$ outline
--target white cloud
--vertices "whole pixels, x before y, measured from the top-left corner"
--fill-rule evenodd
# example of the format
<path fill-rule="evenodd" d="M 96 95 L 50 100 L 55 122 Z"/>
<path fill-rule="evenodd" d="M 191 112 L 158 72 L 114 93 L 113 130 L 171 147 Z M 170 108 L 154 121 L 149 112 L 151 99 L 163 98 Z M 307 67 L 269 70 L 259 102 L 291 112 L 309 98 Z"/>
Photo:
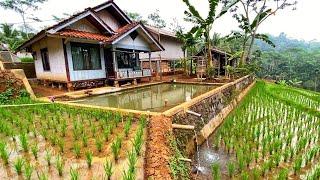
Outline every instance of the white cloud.
<path fill-rule="evenodd" d="M 298 3 L 296 11 L 286 10 L 279 12 L 276 16 L 272 17 L 261 26 L 260 32 L 277 35 L 281 32 L 285 32 L 290 37 L 300 39 L 311 40 L 315 39 L 320 40 L 320 27 L 317 23 L 317 19 L 320 14 L 319 10 L 317 9 L 320 5 L 320 1 L 312 0 L 305 0 Z M 123 9 L 134 12 L 138 12 L 145 17 L 150 13 L 154 11 L 159 8 L 161 16 L 169 23 L 175 18 L 184 26 L 190 28 L 190 24 L 183 22 L 184 13 L 183 13 L 186 8 L 182 0 L 115 0 L 116 3 Z M 78 11 L 81 11 L 87 7 L 96 5 L 105 1 L 103 0 L 50 0 L 42 5 L 40 10 L 34 13 L 38 17 L 44 20 L 48 20 L 52 19 L 52 15 L 62 16 L 63 13 L 67 13 L 71 14 Z M 215 31 L 224 35 L 229 33 L 233 29 L 237 28 L 236 22 L 229 16 L 225 16 L 217 21 L 214 25 L 214 31 Z M 0 23 L 16 23 L 21 22 L 21 18 L 15 13 L 11 11 L 0 9 Z M 208 11 L 208 4 L 207 0 L 190 0 L 200 11 L 203 16 L 206 16 Z M 32 23 L 31 25 L 39 29 L 44 26 L 52 25 L 55 21 L 46 21 L 42 23 Z"/>

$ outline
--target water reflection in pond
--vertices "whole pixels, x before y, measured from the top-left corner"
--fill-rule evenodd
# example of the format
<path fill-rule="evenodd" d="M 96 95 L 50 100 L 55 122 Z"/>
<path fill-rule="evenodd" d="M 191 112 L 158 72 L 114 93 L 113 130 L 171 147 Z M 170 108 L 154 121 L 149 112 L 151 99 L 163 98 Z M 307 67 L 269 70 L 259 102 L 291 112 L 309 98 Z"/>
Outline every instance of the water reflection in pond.
<path fill-rule="evenodd" d="M 202 94 L 211 90 L 215 88 L 215 86 L 192 84 L 169 83 L 160 84 L 154 85 L 117 92 L 103 95 L 85 98 L 81 101 L 77 103 L 86 104 L 107 107 L 112 107 L 126 109 L 142 110 L 147 111 L 147 110 L 155 112 L 162 112 L 171 108 L 179 104 L 187 101 Z"/>

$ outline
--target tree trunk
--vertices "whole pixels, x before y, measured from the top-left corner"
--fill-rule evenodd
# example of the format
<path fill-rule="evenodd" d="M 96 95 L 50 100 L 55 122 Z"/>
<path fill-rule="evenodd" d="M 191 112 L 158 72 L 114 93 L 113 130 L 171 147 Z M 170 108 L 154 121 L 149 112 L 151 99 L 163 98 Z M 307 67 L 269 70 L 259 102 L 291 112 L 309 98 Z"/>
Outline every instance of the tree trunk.
<path fill-rule="evenodd" d="M 212 56 L 211 48 L 210 35 L 210 30 L 209 26 L 206 30 L 205 37 L 206 35 L 205 39 L 206 38 L 207 49 L 208 67 L 211 68 L 213 67 Z"/>
<path fill-rule="evenodd" d="M 26 23 L 25 18 L 25 14 L 23 13 L 21 14 L 23 21 L 24 29 L 27 37 L 29 40 L 29 36 Z"/>

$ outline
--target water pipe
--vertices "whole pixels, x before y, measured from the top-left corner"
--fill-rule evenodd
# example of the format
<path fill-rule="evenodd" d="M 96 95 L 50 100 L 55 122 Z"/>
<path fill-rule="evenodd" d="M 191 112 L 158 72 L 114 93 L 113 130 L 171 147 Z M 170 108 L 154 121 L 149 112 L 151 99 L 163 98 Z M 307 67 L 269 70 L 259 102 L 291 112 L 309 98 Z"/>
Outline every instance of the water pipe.
<path fill-rule="evenodd" d="M 200 118 L 203 116 L 199 113 L 194 112 L 189 110 L 187 110 L 186 113 L 196 116 Z"/>

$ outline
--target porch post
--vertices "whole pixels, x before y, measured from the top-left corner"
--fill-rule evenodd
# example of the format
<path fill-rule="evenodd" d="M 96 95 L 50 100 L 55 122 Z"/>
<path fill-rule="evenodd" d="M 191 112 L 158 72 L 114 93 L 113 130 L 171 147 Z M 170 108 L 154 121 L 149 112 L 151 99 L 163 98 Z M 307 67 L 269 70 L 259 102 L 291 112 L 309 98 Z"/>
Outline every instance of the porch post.
<path fill-rule="evenodd" d="M 113 69 L 115 73 L 115 78 L 117 78 L 118 67 L 116 57 L 115 47 L 112 47 L 112 51 L 113 65 Z"/>
<path fill-rule="evenodd" d="M 148 54 L 149 56 L 149 67 L 152 74 L 152 70 L 151 57 L 151 53 L 150 50 Z"/>
<path fill-rule="evenodd" d="M 152 78 L 152 76 L 152 70 L 151 57 L 151 52 L 150 51 L 148 52 L 149 58 L 149 64 L 150 72 Z M 151 80 L 152 79 L 151 77 L 150 79 Z"/>

